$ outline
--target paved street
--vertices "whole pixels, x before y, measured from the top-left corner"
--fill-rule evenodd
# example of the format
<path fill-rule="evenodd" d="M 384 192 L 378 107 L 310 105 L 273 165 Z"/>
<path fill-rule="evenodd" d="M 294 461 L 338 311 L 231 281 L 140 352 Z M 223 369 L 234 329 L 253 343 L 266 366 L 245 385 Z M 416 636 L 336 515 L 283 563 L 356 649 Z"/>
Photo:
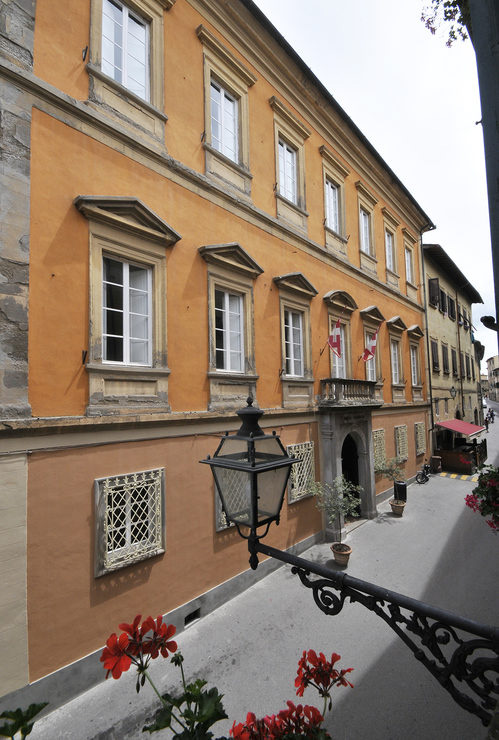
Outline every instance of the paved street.
<path fill-rule="evenodd" d="M 336 740 L 479 740 L 487 735 L 479 720 L 459 707 L 381 619 L 360 605 L 347 603 L 339 615 L 327 618 L 315 605 L 311 594 L 285 566 L 208 616 L 188 627 L 178 638 L 188 677 L 204 677 L 224 694 L 224 705 L 231 719 L 242 720 L 249 709 L 259 716 L 279 711 L 288 699 L 295 699 L 294 683 L 297 661 L 304 649 L 341 653 L 341 667 L 355 667 L 351 676 L 355 689 L 339 687 L 326 725 Z M 427 485 L 410 485 L 405 515 L 400 519 L 392 516 L 388 502 L 379 506 L 379 517 L 358 527 L 347 536 L 353 551 L 347 573 L 484 623 L 499 623 L 499 537 L 494 535 L 480 516 L 465 507 L 463 497 L 473 489 L 473 482 L 433 476 Z M 146 686 L 138 697 L 135 693 L 135 676 L 130 674 L 117 681 L 110 680 L 36 723 L 32 740 L 71 738 L 75 740 L 128 740 L 145 736 L 140 731 L 149 707 L 155 705 L 152 691 Z M 164 691 L 175 688 L 178 671 L 168 662 L 157 660 L 152 673 Z M 499 461 L 499 412 L 487 436 L 490 462 Z M 303 557 L 322 563 L 332 564 L 327 543 L 312 547 Z M 312 689 L 306 690 L 304 703 L 321 704 Z M 216 725 L 217 734 L 227 733 L 231 723 Z M 122 618 L 131 619 L 141 606 L 131 604 L 130 613 Z M 165 732 L 154 736 L 167 737 Z"/>

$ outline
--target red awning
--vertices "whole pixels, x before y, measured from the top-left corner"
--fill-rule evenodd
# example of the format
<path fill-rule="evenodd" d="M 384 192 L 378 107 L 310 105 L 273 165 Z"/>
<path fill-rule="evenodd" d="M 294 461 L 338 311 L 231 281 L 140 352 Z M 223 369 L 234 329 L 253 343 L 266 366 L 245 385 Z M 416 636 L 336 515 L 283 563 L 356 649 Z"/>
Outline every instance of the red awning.
<path fill-rule="evenodd" d="M 441 427 L 470 438 L 477 435 L 486 430 L 484 426 L 480 426 L 456 419 L 445 421 L 435 423 L 435 426 Z"/>

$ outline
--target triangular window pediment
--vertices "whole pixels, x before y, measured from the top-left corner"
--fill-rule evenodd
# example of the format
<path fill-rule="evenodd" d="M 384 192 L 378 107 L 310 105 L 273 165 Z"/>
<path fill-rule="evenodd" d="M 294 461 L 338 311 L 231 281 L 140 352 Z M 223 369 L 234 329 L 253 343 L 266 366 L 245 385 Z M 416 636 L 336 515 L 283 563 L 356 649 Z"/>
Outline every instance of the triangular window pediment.
<path fill-rule="evenodd" d="M 228 243 L 226 244 L 207 245 L 199 248 L 199 252 L 205 261 L 227 268 L 227 269 L 248 275 L 254 279 L 264 272 L 258 264 L 238 243 Z"/>
<path fill-rule="evenodd" d="M 162 219 L 137 198 L 114 196 L 105 197 L 101 196 L 79 196 L 73 201 L 76 208 L 87 218 L 94 221 L 106 223 L 168 246 L 174 244 L 181 239 L 180 235 Z"/>
<path fill-rule="evenodd" d="M 417 325 L 413 325 L 407 329 L 408 334 L 411 338 L 420 340 L 424 335 L 424 333 L 422 329 Z"/>
<path fill-rule="evenodd" d="M 379 323 L 384 322 L 385 318 L 377 306 L 373 305 L 361 310 L 360 313 L 364 321 L 369 321 L 373 323 Z"/>
<path fill-rule="evenodd" d="M 327 293 L 323 298 L 327 305 L 341 314 L 350 314 L 359 307 L 350 294 L 345 291 L 335 290 Z"/>
<path fill-rule="evenodd" d="M 390 331 L 401 333 L 407 329 L 407 327 L 403 321 L 400 316 L 395 316 L 390 319 L 386 322 L 388 327 Z"/>
<path fill-rule="evenodd" d="M 316 296 L 318 292 L 315 288 L 302 273 L 297 272 L 295 273 L 290 273 L 272 278 L 279 288 L 283 288 L 298 294 L 303 297 L 312 298 Z"/>

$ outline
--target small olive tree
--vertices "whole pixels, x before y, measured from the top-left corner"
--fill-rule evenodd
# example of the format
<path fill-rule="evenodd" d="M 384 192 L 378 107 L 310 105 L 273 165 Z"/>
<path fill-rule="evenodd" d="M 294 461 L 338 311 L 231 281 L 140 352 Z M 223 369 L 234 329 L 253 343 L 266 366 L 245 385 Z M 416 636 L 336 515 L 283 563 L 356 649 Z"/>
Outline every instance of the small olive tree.
<path fill-rule="evenodd" d="M 338 530 L 339 532 L 338 539 L 341 544 L 341 517 L 351 516 L 355 517 L 359 516 L 358 510 L 359 502 L 359 494 L 363 490 L 361 486 L 355 484 L 347 480 L 344 475 L 339 475 L 331 482 L 316 481 L 311 483 L 309 487 L 309 492 L 315 495 L 316 505 L 319 510 L 324 511 L 327 522 L 329 526 L 334 527 L 338 521 Z"/>

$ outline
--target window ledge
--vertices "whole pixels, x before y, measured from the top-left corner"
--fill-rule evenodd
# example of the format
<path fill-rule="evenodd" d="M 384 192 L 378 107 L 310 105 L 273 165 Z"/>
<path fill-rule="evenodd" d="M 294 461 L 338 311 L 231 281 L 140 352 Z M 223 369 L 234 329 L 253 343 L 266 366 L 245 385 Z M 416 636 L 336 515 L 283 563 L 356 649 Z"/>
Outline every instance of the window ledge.
<path fill-rule="evenodd" d="M 279 192 L 275 192 L 276 202 L 276 206 L 277 218 L 285 221 L 301 231 L 303 233 L 307 233 L 307 220 L 309 215 L 307 211 L 297 204 L 282 196 Z"/>
<path fill-rule="evenodd" d="M 118 375 L 134 375 L 152 377 L 150 378 L 168 376 L 171 372 L 168 367 L 155 367 L 131 365 L 127 365 L 108 363 L 88 362 L 85 367 L 89 373 L 94 373 Z"/>
<path fill-rule="evenodd" d="M 222 378 L 228 380 L 255 381 L 259 379 L 259 375 L 250 373 L 238 373 L 229 371 L 219 370 L 212 370 L 207 373 L 208 378 Z"/>
<path fill-rule="evenodd" d="M 161 110 L 148 101 L 136 95 L 127 88 L 102 72 L 100 68 L 90 62 L 85 66 L 91 80 L 91 86 L 89 100 L 89 105 L 98 106 L 100 110 L 108 115 L 113 114 L 123 122 L 127 122 L 134 133 L 138 129 L 147 133 L 156 140 L 164 144 L 165 124 L 168 119 L 167 115 Z"/>
<path fill-rule="evenodd" d="M 206 159 L 205 164 L 207 173 L 217 178 L 222 180 L 249 197 L 251 196 L 251 182 L 253 177 L 249 170 L 245 165 L 234 161 L 227 157 L 209 144 L 204 141 L 203 146 L 205 151 Z"/>

